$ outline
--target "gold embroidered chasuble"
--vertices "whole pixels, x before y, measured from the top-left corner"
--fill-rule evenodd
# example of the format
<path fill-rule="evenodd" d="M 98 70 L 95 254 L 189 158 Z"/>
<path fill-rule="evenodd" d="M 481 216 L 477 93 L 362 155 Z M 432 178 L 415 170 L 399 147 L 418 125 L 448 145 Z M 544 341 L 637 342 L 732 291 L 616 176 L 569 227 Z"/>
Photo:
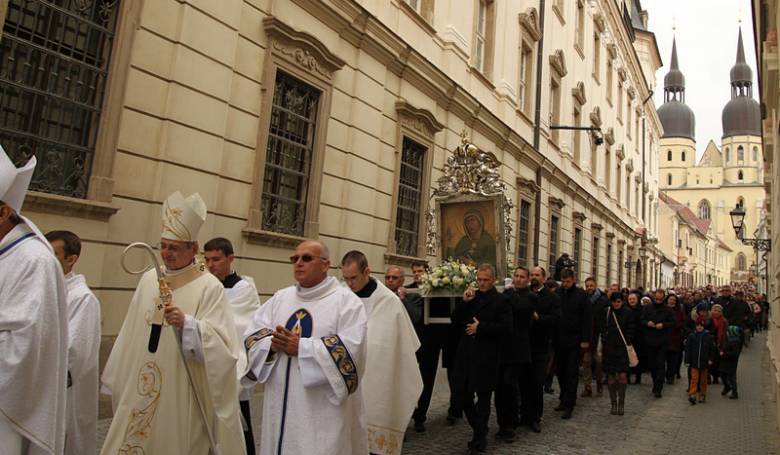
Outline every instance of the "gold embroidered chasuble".
<path fill-rule="evenodd" d="M 153 269 L 142 276 L 102 376 L 103 385 L 112 393 L 114 416 L 101 455 L 128 454 L 138 455 L 173 454 L 199 455 L 209 453 L 210 447 L 208 437 L 194 393 L 199 397 L 221 455 L 246 454 L 238 409 L 238 384 L 236 372 L 240 346 L 229 306 L 221 283 L 210 274 L 194 266 L 185 272 L 168 278 L 173 294 L 173 304 L 196 319 L 201 338 L 204 361 L 187 360 L 192 376 L 193 387 L 189 382 L 174 329 L 167 325 L 163 327 L 157 351 L 153 354 L 148 351 L 151 315 L 159 293 L 157 277 Z"/>

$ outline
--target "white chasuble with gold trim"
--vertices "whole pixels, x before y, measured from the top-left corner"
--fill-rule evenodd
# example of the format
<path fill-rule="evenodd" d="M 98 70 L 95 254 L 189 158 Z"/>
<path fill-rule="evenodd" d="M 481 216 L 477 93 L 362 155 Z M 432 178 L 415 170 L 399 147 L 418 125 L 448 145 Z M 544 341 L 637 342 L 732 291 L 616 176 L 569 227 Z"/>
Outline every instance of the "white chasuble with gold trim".
<path fill-rule="evenodd" d="M 368 449 L 363 404 L 361 392 L 365 358 L 366 316 L 362 303 L 350 290 L 343 287 L 332 276 L 310 289 L 295 286 L 282 289 L 258 309 L 245 335 L 245 339 L 249 368 L 241 383 L 250 387 L 255 381 L 265 383 L 260 455 L 293 455 L 306 454 L 329 455 L 367 455 Z M 301 335 L 298 356 L 270 352 L 272 334 L 278 325 Z"/>
<path fill-rule="evenodd" d="M 186 360 L 193 378 L 190 386 L 175 330 L 167 324 L 163 327 L 157 351 L 151 354 L 148 349 L 151 316 L 159 293 L 157 277 L 153 269 L 142 276 L 102 376 L 103 387 L 112 393 L 114 416 L 101 455 L 130 454 L 137 455 L 176 454 L 197 455 L 210 453 L 209 437 L 194 393 L 204 408 L 206 419 L 215 438 L 219 455 L 245 454 L 244 440 L 239 415 L 236 369 L 240 346 L 230 309 L 222 285 L 215 277 L 194 265 L 183 274 L 167 277 L 173 292 L 173 304 L 195 319 L 202 343 L 203 361 Z"/>

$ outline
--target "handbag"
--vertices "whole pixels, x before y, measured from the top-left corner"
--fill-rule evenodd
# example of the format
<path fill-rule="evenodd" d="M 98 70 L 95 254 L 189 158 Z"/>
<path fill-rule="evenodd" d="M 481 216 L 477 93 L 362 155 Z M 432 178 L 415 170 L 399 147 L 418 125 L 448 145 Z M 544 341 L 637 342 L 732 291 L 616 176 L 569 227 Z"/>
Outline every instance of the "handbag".
<path fill-rule="evenodd" d="M 626 348 L 627 353 L 629 362 L 629 367 L 635 367 L 638 365 L 639 361 L 637 354 L 633 346 L 628 344 L 625 338 L 620 325 L 614 312 L 611 313 L 615 321 L 617 328 Z"/>

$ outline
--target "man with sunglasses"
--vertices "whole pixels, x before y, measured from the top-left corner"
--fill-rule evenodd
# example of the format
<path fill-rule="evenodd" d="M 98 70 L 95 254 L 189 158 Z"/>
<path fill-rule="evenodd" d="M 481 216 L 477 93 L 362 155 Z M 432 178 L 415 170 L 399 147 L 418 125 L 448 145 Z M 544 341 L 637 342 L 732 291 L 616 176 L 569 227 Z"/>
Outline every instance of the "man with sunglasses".
<path fill-rule="evenodd" d="M 303 241 L 290 259 L 296 284 L 280 290 L 257 310 L 245 334 L 244 344 L 248 358 L 248 367 L 241 384 L 248 388 L 257 382 L 265 383 L 260 450 L 261 455 L 312 453 L 330 455 L 368 453 L 368 437 L 365 425 L 363 399 L 364 377 L 366 353 L 366 312 L 360 299 L 349 289 L 328 275 L 330 256 L 328 248 L 317 241 Z"/>
<path fill-rule="evenodd" d="M 370 453 L 382 455 L 400 455 L 405 431 L 423 387 L 422 381 L 415 354 L 420 345 L 409 316 L 398 296 L 371 276 L 367 258 L 362 252 L 354 250 L 345 254 L 341 262 L 343 279 L 346 285 L 363 301 L 368 320 L 366 371 L 362 388 L 365 399 L 366 415 Z"/>
<path fill-rule="evenodd" d="M 36 165 L 35 157 L 18 169 L 0 146 L 0 345 L 2 349 L 0 362 L 0 452 L 11 455 L 53 453 L 62 454 L 65 445 L 67 376 L 68 318 L 64 275 L 48 241 L 33 223 L 19 213 Z"/>
<path fill-rule="evenodd" d="M 159 279 L 155 270 L 148 271 L 141 278 L 103 373 L 103 391 L 112 395 L 114 416 L 101 453 L 106 455 L 128 452 L 155 454 L 184 454 L 207 453 L 244 454 L 245 448 L 238 406 L 238 365 L 245 360 L 223 285 L 195 259 L 199 250 L 197 236 L 207 214 L 205 203 L 197 193 L 185 198 L 178 190 L 164 201 L 162 211 L 162 229 L 159 249 L 164 263 L 163 276 Z M 171 295 L 170 302 L 162 302 L 161 294 Z"/>

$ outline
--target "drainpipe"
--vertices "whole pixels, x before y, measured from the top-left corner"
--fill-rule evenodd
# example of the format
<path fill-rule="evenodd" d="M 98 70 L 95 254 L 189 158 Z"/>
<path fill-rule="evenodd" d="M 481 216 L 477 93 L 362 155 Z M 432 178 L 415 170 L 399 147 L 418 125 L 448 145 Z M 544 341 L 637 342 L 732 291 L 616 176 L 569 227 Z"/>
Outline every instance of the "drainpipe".
<path fill-rule="evenodd" d="M 544 48 L 545 6 L 545 0 L 539 0 L 539 14 L 540 38 L 537 45 L 536 90 L 533 143 L 534 150 L 539 154 L 540 142 L 542 81 L 542 71 Z M 542 196 L 541 192 L 542 184 L 542 169 L 540 166 L 536 171 L 535 181 L 538 187 L 535 200 L 534 246 L 533 251 L 533 261 L 534 265 L 539 264 L 539 252 Z"/>

